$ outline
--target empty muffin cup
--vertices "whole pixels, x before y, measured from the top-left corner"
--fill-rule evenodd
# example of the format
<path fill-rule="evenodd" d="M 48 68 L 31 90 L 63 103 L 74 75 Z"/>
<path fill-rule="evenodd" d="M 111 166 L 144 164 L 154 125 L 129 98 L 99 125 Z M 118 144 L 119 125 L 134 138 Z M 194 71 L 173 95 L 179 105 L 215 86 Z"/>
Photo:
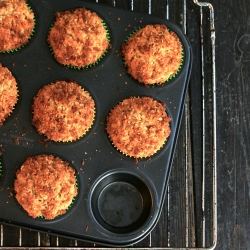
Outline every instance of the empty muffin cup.
<path fill-rule="evenodd" d="M 152 216 L 154 200 L 153 192 L 147 183 L 142 178 L 135 174 L 125 170 L 125 171 L 118 170 L 116 171 L 112 171 L 100 177 L 93 186 L 90 195 L 90 209 L 93 216 L 99 225 L 112 233 L 123 234 L 129 234 L 136 231 L 141 230 L 146 226 Z"/>

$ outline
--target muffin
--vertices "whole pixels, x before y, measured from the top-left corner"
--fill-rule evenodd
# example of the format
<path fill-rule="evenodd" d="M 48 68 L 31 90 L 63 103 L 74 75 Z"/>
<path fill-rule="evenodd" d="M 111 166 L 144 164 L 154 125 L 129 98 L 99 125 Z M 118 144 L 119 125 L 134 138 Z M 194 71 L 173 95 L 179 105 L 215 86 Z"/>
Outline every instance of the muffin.
<path fill-rule="evenodd" d="M 66 161 L 52 155 L 41 154 L 39 155 L 27 157 L 21 168 L 16 173 L 16 178 L 14 182 L 14 186 L 15 196 L 18 202 L 28 214 L 31 218 L 43 217 L 48 220 L 53 219 L 59 215 L 65 214 L 67 210 L 70 206 L 74 198 L 77 194 L 75 171 Z"/>
<path fill-rule="evenodd" d="M 74 81 L 67 81 L 61 80 L 43 87 L 39 90 L 37 95 L 34 98 L 32 109 L 33 116 L 32 117 L 32 123 L 40 134 L 44 135 L 49 139 L 57 142 L 61 141 L 62 142 L 73 141 L 83 136 L 90 128 L 93 122 L 95 114 L 95 105 L 94 101 L 88 92 L 86 91 Z"/>
<path fill-rule="evenodd" d="M 167 27 L 163 24 L 154 24 L 150 25 L 147 25 L 134 33 L 132 36 L 130 36 L 126 42 L 122 44 L 121 48 L 121 52 L 124 58 L 124 63 L 126 67 L 128 72 L 133 78 L 146 85 L 158 84 L 162 84 L 173 77 L 177 73 L 181 66 L 183 58 L 182 53 L 182 45 L 179 39 L 175 33 L 169 31 Z"/>
<path fill-rule="evenodd" d="M 25 0 L 0 0 L 0 35 L 1 33 L 0 40 L 0 52 L 6 52 L 14 50 L 19 48 L 23 45 L 27 43 L 31 36 L 33 32 L 35 26 L 34 15 L 33 11 L 29 8 Z"/>
<path fill-rule="evenodd" d="M 84 8 L 78 8 L 72 11 L 57 12 L 55 22 L 49 33 L 48 38 L 48 42 L 51 47 L 55 58 L 60 64 L 65 65 L 81 68 L 97 63 L 101 57 L 105 54 L 107 50 L 109 45 L 108 32 L 102 20 L 95 12 L 88 10 Z"/>
<path fill-rule="evenodd" d="M 117 104 L 111 111 L 107 118 L 106 129 L 110 139 L 114 146 L 125 155 L 138 159 L 139 158 L 149 157 L 156 153 L 164 144 L 171 133 L 170 124 L 171 119 L 166 112 L 166 108 L 164 104 L 150 97 L 130 97 Z"/>
<path fill-rule="evenodd" d="M 5 67 L 3 67 L 0 63 L 0 128 L 3 124 L 3 123 L 7 117 L 11 114 L 18 99 L 18 91 L 16 79 L 15 79 L 10 71 Z"/>

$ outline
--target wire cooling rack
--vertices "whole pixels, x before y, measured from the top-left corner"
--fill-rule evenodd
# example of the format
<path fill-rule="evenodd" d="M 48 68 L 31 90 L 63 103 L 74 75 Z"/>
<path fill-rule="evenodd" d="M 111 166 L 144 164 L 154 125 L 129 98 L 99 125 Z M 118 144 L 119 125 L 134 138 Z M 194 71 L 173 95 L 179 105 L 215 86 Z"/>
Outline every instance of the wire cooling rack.
<path fill-rule="evenodd" d="M 199 64 L 199 71 L 198 75 L 200 91 L 200 103 L 201 117 L 199 121 L 200 131 L 202 138 L 200 144 L 201 145 L 200 160 L 195 161 L 194 143 L 196 143 L 196 139 L 192 137 L 192 131 L 196 126 L 194 115 L 195 110 L 192 99 L 193 93 L 197 90 L 189 90 L 187 94 L 183 119 L 182 134 L 180 140 L 183 144 L 184 151 L 177 154 L 176 159 L 180 156 L 185 159 L 181 161 L 177 160 L 172 164 L 178 165 L 180 169 L 184 170 L 182 179 L 173 177 L 170 177 L 164 209 L 164 215 L 168 214 L 167 218 L 160 218 L 159 224 L 146 239 L 130 248 L 143 249 L 213 249 L 216 247 L 217 235 L 217 163 L 216 154 L 217 150 L 216 119 L 216 83 L 215 60 L 215 40 L 214 11 L 213 7 L 210 3 L 193 0 L 189 5 L 193 5 L 192 10 L 188 9 L 186 0 L 182 0 L 180 12 L 181 19 L 180 23 L 184 32 L 189 37 L 188 33 L 190 29 L 188 25 L 189 15 L 194 15 L 193 7 L 198 13 L 197 26 L 196 30 L 199 29 L 199 37 L 193 42 L 197 56 L 195 57 L 193 68 Z M 62 243 L 61 237 L 55 236 L 45 235 L 39 232 L 31 232 L 36 235 L 36 244 L 32 246 L 26 246 L 25 244 L 29 231 L 26 229 L 13 228 L 13 234 L 17 235 L 10 246 L 5 243 L 7 238 L 12 237 L 10 227 L 6 231 L 6 226 L 0 225 L 0 249 L 90 249 L 105 249 L 93 244 L 84 244 L 75 240 L 69 240 Z M 175 196 L 178 196 L 179 189 L 173 195 L 173 189 L 176 189 L 176 180 L 180 182 L 178 186 L 182 186 L 182 199 L 183 207 L 176 210 L 181 211 L 177 216 L 172 214 L 172 203 L 177 204 Z M 165 10 L 165 18 L 169 19 L 171 15 L 171 0 L 166 0 Z M 182 235 L 177 234 L 171 230 L 173 224 L 183 228 Z M 148 0 L 148 14 L 152 14 L 153 6 L 157 2 L 152 0 Z M 158 233 L 165 240 L 159 240 L 161 246 L 154 245 L 154 238 Z M 137 0 L 131 0 L 129 4 L 132 12 Z M 117 8 L 118 0 L 112 0 L 110 4 Z M 191 76 L 191 81 L 197 81 L 197 76 Z M 200 163 L 198 172 L 194 162 Z M 160 228 L 164 222 L 166 229 L 158 229 Z M 178 167 L 174 166 L 172 171 Z M 98 0 L 94 1 L 98 4 Z"/>

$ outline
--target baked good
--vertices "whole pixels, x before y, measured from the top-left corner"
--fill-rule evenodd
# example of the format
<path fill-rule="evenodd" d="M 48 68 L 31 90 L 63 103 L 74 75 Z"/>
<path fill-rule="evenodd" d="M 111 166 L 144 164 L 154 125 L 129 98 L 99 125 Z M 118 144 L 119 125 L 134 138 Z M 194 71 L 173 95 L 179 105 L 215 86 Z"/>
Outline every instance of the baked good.
<path fill-rule="evenodd" d="M 12 74 L 8 69 L 9 68 L 3 67 L 0 63 L 0 128 L 3 124 L 3 123 L 7 117 L 11 114 L 18 99 L 18 91 L 17 84 L 16 80 Z"/>
<path fill-rule="evenodd" d="M 77 194 L 75 171 L 66 161 L 52 155 L 40 154 L 41 155 L 28 156 L 20 168 L 16 173 L 16 178 L 14 182 L 14 190 L 16 194 L 15 196 L 18 202 L 28 214 L 30 216 L 34 218 L 39 217 L 43 217 L 48 220 L 54 219 L 56 216 L 64 214 L 72 203 L 72 201 Z"/>
<path fill-rule="evenodd" d="M 80 68 L 96 63 L 104 54 L 109 46 L 108 33 L 107 29 L 104 27 L 102 19 L 94 12 L 83 8 L 78 8 L 73 11 L 56 12 L 56 19 L 54 24 L 49 33 L 48 37 L 48 41 L 52 49 L 55 58 L 60 64 L 67 65 Z"/>
<path fill-rule="evenodd" d="M 26 0 L 1 0 L 0 3 L 0 50 L 1 52 L 5 52 L 13 50 L 19 48 L 23 45 L 27 43 L 31 36 L 33 32 L 35 26 L 34 15 L 33 11 L 27 6 Z"/>
<path fill-rule="evenodd" d="M 140 158 L 152 156 L 154 154 L 162 147 L 171 133 L 170 124 L 171 119 L 166 112 L 166 108 L 164 104 L 150 97 L 130 97 L 117 104 L 111 111 L 107 118 L 106 130 L 114 146 L 120 151 L 126 155 L 136 158 Z"/>
<path fill-rule="evenodd" d="M 142 83 L 147 85 L 152 84 L 161 84 L 163 83 L 175 75 L 178 71 L 182 62 L 182 45 L 179 39 L 175 33 L 171 31 L 171 33 L 168 29 L 164 24 L 152 24 L 145 26 L 130 36 L 126 42 L 122 44 L 121 51 L 124 58 L 124 63 L 127 68 L 128 73 L 135 79 Z"/>
<path fill-rule="evenodd" d="M 34 99 L 32 110 L 33 115 L 32 119 L 32 123 L 36 128 L 39 133 L 45 135 L 47 138 L 57 142 L 60 141 L 64 142 L 76 140 L 85 134 L 89 129 L 93 123 L 95 112 L 95 104 L 90 94 L 74 81 L 69 81 L 61 80 L 51 84 L 43 86 L 38 92 Z"/>

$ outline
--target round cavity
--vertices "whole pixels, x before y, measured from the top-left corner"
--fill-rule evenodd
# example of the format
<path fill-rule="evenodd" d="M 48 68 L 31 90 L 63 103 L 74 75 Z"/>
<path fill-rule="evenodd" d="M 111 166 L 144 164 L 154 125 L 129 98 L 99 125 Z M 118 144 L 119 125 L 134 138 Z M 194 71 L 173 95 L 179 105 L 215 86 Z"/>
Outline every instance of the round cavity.
<path fill-rule="evenodd" d="M 118 181 L 110 184 L 103 189 L 99 196 L 98 203 L 98 207 L 100 214 L 104 221 L 111 225 L 115 227 L 124 227 L 128 226 L 132 224 L 139 219 L 142 212 L 143 205 L 143 201 L 139 190 L 129 183 L 123 182 Z"/>
<path fill-rule="evenodd" d="M 153 204 L 153 198 L 152 193 L 148 185 L 138 176 L 128 172 L 121 172 L 119 171 L 110 173 L 99 179 L 93 187 L 92 190 L 90 199 L 91 211 L 96 221 L 104 228 L 112 233 L 125 234 L 131 233 L 143 227 L 148 221 L 152 212 Z"/>

